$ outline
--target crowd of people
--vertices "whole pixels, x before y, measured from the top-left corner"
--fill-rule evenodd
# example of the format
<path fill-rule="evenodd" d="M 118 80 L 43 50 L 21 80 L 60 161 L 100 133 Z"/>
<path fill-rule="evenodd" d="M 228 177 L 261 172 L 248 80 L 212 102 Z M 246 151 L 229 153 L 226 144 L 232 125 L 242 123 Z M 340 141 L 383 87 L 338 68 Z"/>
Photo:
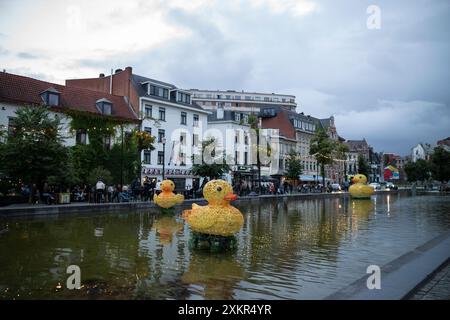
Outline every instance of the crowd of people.
<path fill-rule="evenodd" d="M 33 189 L 33 202 L 37 203 L 54 204 L 58 203 L 58 197 L 60 193 L 70 193 L 70 202 L 109 203 L 114 203 L 136 201 L 152 201 L 154 195 L 161 193 L 161 180 L 153 178 L 144 177 L 142 184 L 139 178 L 134 179 L 130 184 L 123 185 L 117 184 L 111 184 L 107 185 L 101 177 L 95 184 L 91 185 L 86 184 L 82 185 L 76 185 L 70 190 L 62 190 L 56 186 L 49 185 L 46 181 L 40 189 L 34 185 L 32 189 L 24 185 L 21 190 L 22 195 L 28 197 Z M 261 192 L 257 182 L 252 182 L 244 180 L 232 181 L 233 188 L 233 192 L 239 196 L 249 196 L 261 194 L 269 195 L 300 193 L 330 192 L 335 191 L 329 181 L 324 189 L 323 185 L 317 182 L 309 183 L 295 183 L 285 180 L 280 184 L 278 180 L 270 181 L 261 181 Z M 182 190 L 177 189 L 176 192 L 184 195 L 185 199 L 193 199 L 202 197 L 202 189 L 209 179 L 205 178 L 201 184 L 188 185 Z M 340 190 L 347 191 L 350 184 L 349 182 L 345 182 Z"/>
<path fill-rule="evenodd" d="M 347 181 L 340 185 L 338 189 L 336 187 L 336 183 L 327 182 L 325 187 L 320 182 L 312 182 L 304 183 L 285 180 L 280 184 L 277 180 L 273 181 L 267 181 L 261 182 L 261 192 L 257 192 L 259 188 L 257 183 L 253 184 L 244 180 L 239 182 L 233 183 L 234 192 L 240 196 L 246 196 L 254 194 L 273 195 L 281 194 L 304 193 L 314 193 L 340 191 L 348 191 L 351 182 Z"/>
<path fill-rule="evenodd" d="M 74 202 L 81 202 L 85 201 L 95 203 L 104 203 L 108 202 L 112 203 L 117 202 L 144 201 L 151 201 L 155 194 L 159 194 L 161 191 L 161 181 L 154 178 L 152 179 L 145 177 L 142 183 L 139 178 L 134 179 L 131 184 L 121 185 L 106 185 L 101 178 L 98 181 L 94 186 L 90 186 L 86 185 L 82 186 L 75 186 L 72 191 L 72 197 Z M 178 193 L 182 193 L 186 199 L 198 197 L 198 192 L 188 184 L 184 190 L 177 190 Z"/>

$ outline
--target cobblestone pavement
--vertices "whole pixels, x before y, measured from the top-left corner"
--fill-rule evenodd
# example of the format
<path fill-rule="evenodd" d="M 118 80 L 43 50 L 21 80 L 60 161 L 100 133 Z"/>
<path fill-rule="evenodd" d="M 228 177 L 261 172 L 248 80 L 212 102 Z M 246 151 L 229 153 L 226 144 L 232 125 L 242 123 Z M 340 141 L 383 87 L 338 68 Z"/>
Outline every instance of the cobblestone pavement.
<path fill-rule="evenodd" d="M 413 300 L 450 300 L 450 262 L 448 262 L 444 268 L 443 268 L 413 294 L 410 299 Z"/>

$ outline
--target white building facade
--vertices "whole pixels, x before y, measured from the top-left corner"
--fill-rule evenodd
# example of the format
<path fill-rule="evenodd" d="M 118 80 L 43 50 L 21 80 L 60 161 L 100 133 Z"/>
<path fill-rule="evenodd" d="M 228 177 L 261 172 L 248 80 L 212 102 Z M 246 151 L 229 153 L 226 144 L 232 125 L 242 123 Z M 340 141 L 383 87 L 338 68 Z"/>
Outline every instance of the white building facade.
<path fill-rule="evenodd" d="M 133 75 L 138 86 L 140 112 L 141 130 L 146 131 L 155 137 L 154 150 L 144 150 L 141 155 L 142 163 L 142 170 L 141 175 L 142 181 L 146 179 L 160 181 L 164 179 L 170 179 L 174 181 L 177 191 L 192 187 L 199 186 L 199 177 L 194 176 L 192 172 L 192 155 L 200 152 L 201 146 L 207 126 L 207 118 L 208 112 L 200 107 L 192 101 L 190 93 L 177 88 L 173 85 L 152 79 Z"/>
<path fill-rule="evenodd" d="M 251 113 L 258 113 L 261 107 L 275 105 L 282 106 L 289 110 L 295 110 L 297 106 L 295 100 L 295 96 L 291 95 L 270 93 L 263 93 L 228 90 L 206 90 L 190 89 L 188 90 L 192 95 L 192 99 L 199 105 L 206 110 L 215 110 L 221 106 L 226 110 L 250 112 Z"/>
<path fill-rule="evenodd" d="M 420 143 L 411 149 L 411 158 L 412 162 L 415 162 L 420 159 L 429 161 L 428 160 L 430 159 L 432 152 L 432 147 L 430 144 L 426 143 Z"/>

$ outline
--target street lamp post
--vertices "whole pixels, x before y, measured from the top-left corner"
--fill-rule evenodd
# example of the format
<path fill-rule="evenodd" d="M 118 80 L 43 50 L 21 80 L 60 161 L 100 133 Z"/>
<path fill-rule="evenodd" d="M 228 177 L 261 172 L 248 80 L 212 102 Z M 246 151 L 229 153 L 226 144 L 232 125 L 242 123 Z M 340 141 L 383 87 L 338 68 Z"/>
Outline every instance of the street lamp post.
<path fill-rule="evenodd" d="M 123 166 L 124 148 L 124 130 L 123 125 L 120 126 L 121 130 L 121 155 L 120 178 L 120 185 L 122 188 L 123 184 Z"/>
<path fill-rule="evenodd" d="M 163 145 L 163 155 L 162 172 L 162 180 L 165 180 L 165 150 L 166 138 L 164 137 L 162 137 L 161 141 Z"/>
<path fill-rule="evenodd" d="M 260 117 L 258 117 L 258 121 L 257 140 L 257 160 L 258 178 L 258 194 L 260 195 L 262 194 L 261 179 L 261 170 L 260 151 L 260 130 L 262 126 L 262 118 Z"/>

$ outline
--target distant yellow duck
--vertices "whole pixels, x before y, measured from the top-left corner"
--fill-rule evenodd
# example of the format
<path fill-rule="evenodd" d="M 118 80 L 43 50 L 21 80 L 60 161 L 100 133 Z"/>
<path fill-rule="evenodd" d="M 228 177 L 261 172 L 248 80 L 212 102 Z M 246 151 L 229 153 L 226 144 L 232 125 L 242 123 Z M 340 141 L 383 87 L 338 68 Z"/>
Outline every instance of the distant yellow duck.
<path fill-rule="evenodd" d="M 192 210 L 183 210 L 183 217 L 188 223 L 193 231 L 204 234 L 223 236 L 232 236 L 240 230 L 244 222 L 243 214 L 236 208 L 230 205 L 230 201 L 236 200 L 237 196 L 232 193 L 232 188 L 230 184 L 223 180 L 212 180 L 206 184 L 203 190 L 203 196 L 208 201 L 208 205 L 204 206 L 200 206 L 196 204 L 192 204 Z"/>
<path fill-rule="evenodd" d="M 370 197 L 374 192 L 374 188 L 366 184 L 367 183 L 367 179 L 365 175 L 361 174 L 358 174 L 354 176 L 352 180 L 354 184 L 350 185 L 349 191 L 352 197 L 361 199 L 362 198 L 370 198 Z"/>
<path fill-rule="evenodd" d="M 161 188 L 162 192 L 158 195 L 155 194 L 153 198 L 154 202 L 159 206 L 166 209 L 170 208 L 178 204 L 180 204 L 184 201 L 184 197 L 183 195 L 172 193 L 175 188 L 175 184 L 170 180 L 163 180 L 161 183 Z"/>

